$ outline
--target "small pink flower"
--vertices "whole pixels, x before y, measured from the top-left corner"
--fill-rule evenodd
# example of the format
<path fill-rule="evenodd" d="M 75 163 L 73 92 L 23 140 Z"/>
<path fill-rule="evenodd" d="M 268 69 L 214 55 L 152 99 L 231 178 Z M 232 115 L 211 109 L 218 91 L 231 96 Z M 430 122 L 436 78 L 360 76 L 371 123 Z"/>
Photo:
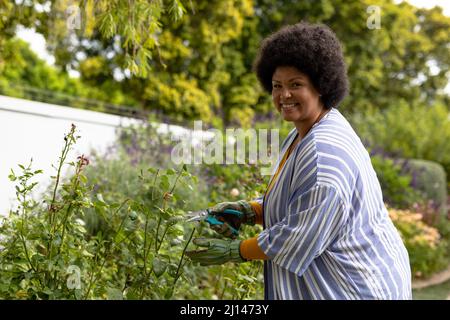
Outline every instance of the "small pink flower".
<path fill-rule="evenodd" d="M 77 158 L 81 164 L 79 165 L 81 166 L 85 166 L 89 165 L 89 161 L 88 158 L 85 157 L 84 154 L 82 155 L 77 157 Z"/>

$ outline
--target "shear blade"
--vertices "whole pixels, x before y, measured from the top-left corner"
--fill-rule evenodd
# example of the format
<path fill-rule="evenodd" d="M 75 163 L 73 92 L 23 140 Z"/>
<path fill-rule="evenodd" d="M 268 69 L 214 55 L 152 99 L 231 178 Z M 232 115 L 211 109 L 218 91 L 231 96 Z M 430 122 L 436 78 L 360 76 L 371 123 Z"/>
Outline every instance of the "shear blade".
<path fill-rule="evenodd" d="M 202 211 L 190 212 L 187 214 L 187 218 L 188 216 L 187 222 L 198 221 L 203 220 L 207 217 L 208 213 L 208 212 L 204 210 L 200 210 Z"/>

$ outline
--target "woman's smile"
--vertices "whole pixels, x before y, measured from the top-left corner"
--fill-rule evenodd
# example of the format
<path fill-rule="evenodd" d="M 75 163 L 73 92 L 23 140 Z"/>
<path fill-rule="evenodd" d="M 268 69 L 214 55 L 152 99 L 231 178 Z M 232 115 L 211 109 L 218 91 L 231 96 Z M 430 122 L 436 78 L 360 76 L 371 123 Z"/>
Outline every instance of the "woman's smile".
<path fill-rule="evenodd" d="M 281 109 L 286 112 L 289 112 L 294 110 L 300 105 L 297 103 L 281 103 Z"/>

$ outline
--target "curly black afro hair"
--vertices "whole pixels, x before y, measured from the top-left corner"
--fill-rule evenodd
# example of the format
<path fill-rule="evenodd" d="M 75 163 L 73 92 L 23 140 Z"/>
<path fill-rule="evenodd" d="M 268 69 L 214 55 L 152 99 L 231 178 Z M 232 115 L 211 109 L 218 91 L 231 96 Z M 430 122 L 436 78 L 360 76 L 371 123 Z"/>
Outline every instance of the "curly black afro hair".
<path fill-rule="evenodd" d="M 316 89 L 321 95 L 321 100 L 326 108 L 337 107 L 348 93 L 348 81 L 346 67 L 344 60 L 340 43 L 333 31 L 325 25 L 301 22 L 294 25 L 286 26 L 264 39 L 262 43 L 257 57 L 254 63 L 254 69 L 261 84 L 266 91 L 272 93 L 272 76 L 278 66 L 292 66 L 297 68 L 301 72 L 307 74 Z"/>

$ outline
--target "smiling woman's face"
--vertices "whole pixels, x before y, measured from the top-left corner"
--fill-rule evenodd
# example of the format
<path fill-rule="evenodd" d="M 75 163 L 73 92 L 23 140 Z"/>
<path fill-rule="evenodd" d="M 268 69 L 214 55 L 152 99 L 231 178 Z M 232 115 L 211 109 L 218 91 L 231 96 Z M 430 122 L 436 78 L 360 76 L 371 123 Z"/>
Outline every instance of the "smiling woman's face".
<path fill-rule="evenodd" d="M 324 107 L 320 100 L 319 92 L 315 89 L 307 75 L 299 71 L 297 68 L 289 66 L 283 66 L 276 69 L 272 77 L 272 98 L 275 106 L 286 121 L 290 121 L 294 123 L 300 133 L 307 132 L 324 110 Z"/>

